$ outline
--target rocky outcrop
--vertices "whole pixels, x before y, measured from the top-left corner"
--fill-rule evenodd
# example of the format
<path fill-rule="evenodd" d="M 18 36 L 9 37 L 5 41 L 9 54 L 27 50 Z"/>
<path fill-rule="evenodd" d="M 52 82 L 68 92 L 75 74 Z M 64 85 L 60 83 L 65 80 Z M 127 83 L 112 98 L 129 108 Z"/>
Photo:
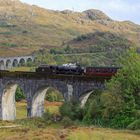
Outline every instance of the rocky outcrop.
<path fill-rule="evenodd" d="M 87 10 L 83 12 L 83 13 L 87 19 L 94 20 L 105 20 L 112 21 L 111 18 L 110 18 L 101 11 L 100 10 L 90 9 L 92 10 Z"/>

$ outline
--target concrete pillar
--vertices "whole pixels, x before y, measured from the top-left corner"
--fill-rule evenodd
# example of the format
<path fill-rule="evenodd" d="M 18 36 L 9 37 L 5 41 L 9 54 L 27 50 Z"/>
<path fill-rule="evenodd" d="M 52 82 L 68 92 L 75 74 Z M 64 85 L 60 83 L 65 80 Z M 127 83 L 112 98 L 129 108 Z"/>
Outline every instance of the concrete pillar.
<path fill-rule="evenodd" d="M 0 120 L 2 120 L 2 97 L 3 89 L 2 80 L 0 78 Z"/>
<path fill-rule="evenodd" d="M 94 91 L 91 91 L 85 95 L 83 95 L 80 99 L 80 105 L 82 109 L 85 105 L 88 99 L 93 92 Z"/>
<path fill-rule="evenodd" d="M 67 96 L 67 100 L 70 101 L 72 100 L 73 96 L 73 86 L 69 84 L 67 84 L 68 91 Z"/>
<path fill-rule="evenodd" d="M 48 89 L 47 87 L 46 89 L 42 89 L 38 90 L 32 99 L 31 113 L 31 117 L 41 117 L 43 115 L 44 111 L 44 102 L 46 93 Z"/>
<path fill-rule="evenodd" d="M 27 58 L 24 58 L 25 64 L 26 66 L 27 64 Z"/>
<path fill-rule="evenodd" d="M 1 107 L 2 111 L 1 109 L 2 112 L 2 120 L 15 120 L 16 118 L 16 113 L 15 98 L 15 93 L 17 86 L 16 84 L 9 84 L 9 86 L 8 84 L 4 90 L 3 89 L 1 106 L 2 108 Z"/>

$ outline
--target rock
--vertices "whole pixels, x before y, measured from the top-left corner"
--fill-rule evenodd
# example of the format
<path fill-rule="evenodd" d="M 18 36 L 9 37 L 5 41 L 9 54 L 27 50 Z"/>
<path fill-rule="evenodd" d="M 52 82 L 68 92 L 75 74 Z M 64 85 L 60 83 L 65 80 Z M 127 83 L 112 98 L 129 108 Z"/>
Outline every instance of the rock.
<path fill-rule="evenodd" d="M 106 20 L 111 21 L 111 18 L 110 18 L 101 11 L 99 10 L 90 9 L 92 10 L 87 10 L 83 12 L 85 14 L 86 18 L 90 19 L 91 20 Z"/>

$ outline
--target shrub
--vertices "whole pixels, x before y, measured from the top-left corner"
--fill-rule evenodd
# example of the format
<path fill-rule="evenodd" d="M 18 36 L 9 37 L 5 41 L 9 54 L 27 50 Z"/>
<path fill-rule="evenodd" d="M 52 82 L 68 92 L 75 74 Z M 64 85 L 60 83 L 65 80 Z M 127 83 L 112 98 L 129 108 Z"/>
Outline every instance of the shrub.
<path fill-rule="evenodd" d="M 70 103 L 65 103 L 60 107 L 60 111 L 61 115 L 65 117 L 68 116 L 71 118 L 73 118 L 74 114 L 73 110 L 72 109 L 72 104 Z"/>
<path fill-rule="evenodd" d="M 20 100 L 25 99 L 25 96 L 22 90 L 18 87 L 17 88 L 15 96 L 15 100 L 18 101 L 22 101 Z"/>
<path fill-rule="evenodd" d="M 60 93 L 56 90 L 52 88 L 49 88 L 49 90 L 47 92 L 45 99 L 51 102 L 57 101 L 58 102 L 62 102 L 64 100 L 62 94 Z"/>
<path fill-rule="evenodd" d="M 102 116 L 105 118 L 111 118 L 115 116 L 117 114 L 119 113 L 117 112 L 121 112 L 123 108 L 124 102 L 121 96 L 115 93 L 105 92 L 103 92 L 100 97 L 101 104 L 102 110 Z"/>
<path fill-rule="evenodd" d="M 120 59 L 120 62 L 122 66 L 123 67 L 119 70 L 117 75 L 111 79 L 111 81 L 107 84 L 108 92 L 112 94 L 113 96 L 112 100 L 108 98 L 110 101 L 110 103 L 108 104 L 107 103 L 108 101 L 104 104 L 107 104 L 107 105 L 103 106 L 108 113 L 110 118 L 110 123 L 111 127 L 124 128 L 125 128 L 131 124 L 136 120 L 137 120 L 137 118 L 136 113 L 134 116 L 134 110 L 136 110 L 140 108 L 139 102 L 140 98 L 139 94 L 140 88 L 140 77 L 139 79 L 140 71 L 140 56 L 133 50 L 131 50 L 126 53 L 124 57 Z M 117 98 L 114 100 L 113 101 L 113 97 L 114 99 L 116 95 Z M 106 107 L 109 106 L 111 107 Z M 138 112 L 137 115 L 139 114 Z"/>
<path fill-rule="evenodd" d="M 126 127 L 129 129 L 136 130 L 136 129 L 140 129 L 140 119 L 134 121 Z"/>
<path fill-rule="evenodd" d="M 118 111 L 118 114 L 114 115 L 112 119 L 111 117 L 108 121 L 108 125 L 111 127 L 116 128 L 127 128 L 128 125 L 132 123 L 135 119 L 132 115 L 131 112 L 126 112 L 126 110 L 124 110 L 124 111 L 120 113 Z"/>
<path fill-rule="evenodd" d="M 93 124 L 94 121 L 95 123 L 95 120 L 101 118 L 101 106 L 100 99 L 101 91 L 97 90 L 93 92 L 90 96 L 84 108 L 84 111 L 83 122 L 89 124 Z"/>
<path fill-rule="evenodd" d="M 60 108 L 60 112 L 62 116 L 67 117 L 68 117 L 73 120 L 80 119 L 78 120 L 82 120 L 83 116 L 83 113 L 81 112 L 83 112 L 79 105 L 79 104 L 68 103 L 64 103 Z"/>
<path fill-rule="evenodd" d="M 64 127 L 65 128 L 73 125 L 74 124 L 72 120 L 68 117 L 64 117 L 62 121 L 62 123 Z"/>
<path fill-rule="evenodd" d="M 47 109 L 46 113 L 45 111 L 42 117 L 43 120 L 45 124 L 49 124 L 48 125 L 52 123 L 52 115 Z"/>

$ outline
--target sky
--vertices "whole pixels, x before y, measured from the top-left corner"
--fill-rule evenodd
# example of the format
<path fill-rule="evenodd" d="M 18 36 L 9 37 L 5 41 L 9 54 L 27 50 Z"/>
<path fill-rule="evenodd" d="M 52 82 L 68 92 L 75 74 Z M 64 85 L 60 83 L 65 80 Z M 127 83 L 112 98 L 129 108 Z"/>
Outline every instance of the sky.
<path fill-rule="evenodd" d="M 121 20 L 119 21 L 128 20 L 135 22 L 135 23 L 140 24 L 140 0 L 19 0 L 21 1 L 29 4 L 33 4 L 47 9 L 58 10 L 63 10 L 67 9 L 77 11 L 83 11 L 89 9 L 97 9 L 102 11 L 110 17 L 115 20 Z"/>

